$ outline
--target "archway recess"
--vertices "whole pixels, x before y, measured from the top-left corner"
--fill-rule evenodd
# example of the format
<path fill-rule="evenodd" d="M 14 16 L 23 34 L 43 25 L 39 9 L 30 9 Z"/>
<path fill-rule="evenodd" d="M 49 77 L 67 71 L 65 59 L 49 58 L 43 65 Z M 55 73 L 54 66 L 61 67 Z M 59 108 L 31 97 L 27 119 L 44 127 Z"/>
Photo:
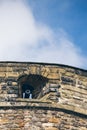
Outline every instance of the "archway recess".
<path fill-rule="evenodd" d="M 19 97 L 22 98 L 34 98 L 34 99 L 42 97 L 42 91 L 43 87 L 47 84 L 45 83 L 48 83 L 48 79 L 47 78 L 40 75 L 34 74 L 31 74 L 27 75 L 23 75 L 18 78 L 19 90 Z"/>

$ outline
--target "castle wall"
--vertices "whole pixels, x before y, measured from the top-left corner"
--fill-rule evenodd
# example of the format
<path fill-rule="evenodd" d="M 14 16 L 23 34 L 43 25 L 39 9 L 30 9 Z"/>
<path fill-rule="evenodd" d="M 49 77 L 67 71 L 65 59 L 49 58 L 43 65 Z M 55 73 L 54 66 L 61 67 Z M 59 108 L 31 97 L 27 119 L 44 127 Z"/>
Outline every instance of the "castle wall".
<path fill-rule="evenodd" d="M 68 66 L 58 65 L 45 64 L 31 63 L 11 63 L 7 62 L 9 63 L 0 63 L 0 101 L 10 100 L 8 99 L 13 98 L 19 98 L 19 93 L 21 90 L 19 89 L 18 78 L 19 80 L 21 76 L 25 75 L 29 75 L 31 74 L 36 75 L 40 75 L 47 78 L 48 79 L 48 83 L 44 86 L 43 93 L 45 93 L 44 97 L 42 97 L 42 100 L 50 100 L 57 103 L 58 102 L 62 104 L 68 105 L 73 107 L 74 106 L 81 107 L 79 108 L 84 108 L 84 114 L 87 108 L 87 71 L 72 67 Z M 47 93 L 44 92 L 45 89 L 45 91 L 49 88 L 50 90 L 50 86 L 53 86 L 51 90 L 51 92 Z M 38 79 L 36 83 L 36 81 L 33 81 L 38 88 Z M 59 86 L 60 84 L 60 88 L 55 87 L 55 86 Z M 42 79 L 42 85 L 44 81 Z M 58 91 L 59 93 L 55 92 Z M 41 90 L 40 91 L 41 93 Z M 59 96 L 61 97 L 58 97 Z"/>
<path fill-rule="evenodd" d="M 84 116 L 80 117 L 79 116 L 72 113 L 69 113 L 58 110 L 53 110 L 30 108 L 24 107 L 26 108 L 20 109 L 22 108 L 18 109 L 16 108 L 10 109 L 12 108 L 6 109 L 7 108 L 0 109 L 0 130 L 87 130 L 87 118 L 84 118 Z"/>
<path fill-rule="evenodd" d="M 6 62 L 7 63 L 2 62 L 1 64 L 0 62 L 0 130 L 53 130 L 68 130 L 66 129 L 75 130 L 86 130 L 87 128 L 87 71 L 85 70 L 73 67 L 55 64 L 32 63 L 28 63 Z M 23 81 L 31 83 L 34 87 L 34 94 L 38 92 L 39 92 L 37 99 L 24 99 L 20 96 L 22 90 L 21 86 Z M 45 82 L 44 78 L 48 80 Z"/>

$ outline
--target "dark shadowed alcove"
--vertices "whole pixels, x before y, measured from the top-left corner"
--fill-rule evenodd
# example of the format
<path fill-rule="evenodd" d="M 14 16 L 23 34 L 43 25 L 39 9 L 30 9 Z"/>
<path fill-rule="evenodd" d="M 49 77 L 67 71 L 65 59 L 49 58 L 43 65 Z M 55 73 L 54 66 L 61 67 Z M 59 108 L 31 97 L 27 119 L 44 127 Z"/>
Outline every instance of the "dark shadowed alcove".
<path fill-rule="evenodd" d="M 42 95 L 42 89 L 46 84 L 48 81 L 48 79 L 47 78 L 40 75 L 34 74 L 31 74 L 27 75 L 23 75 L 18 78 L 19 90 L 19 97 L 22 98 L 30 98 L 30 99 L 32 98 L 37 99 L 35 98 L 40 98 Z"/>

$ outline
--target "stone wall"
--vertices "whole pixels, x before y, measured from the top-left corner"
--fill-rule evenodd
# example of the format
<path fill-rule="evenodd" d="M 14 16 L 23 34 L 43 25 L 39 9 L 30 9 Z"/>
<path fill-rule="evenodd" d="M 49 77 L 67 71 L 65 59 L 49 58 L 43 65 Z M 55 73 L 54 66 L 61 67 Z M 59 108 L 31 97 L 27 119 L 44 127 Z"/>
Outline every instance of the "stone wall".
<path fill-rule="evenodd" d="M 0 64 L 0 101 L 10 100 L 13 98 L 20 98 L 21 92 L 20 82 L 24 80 L 25 80 L 25 76 L 27 78 L 31 77 L 27 81 L 31 82 L 35 88 L 34 93 L 37 93 L 37 98 L 41 99 L 42 100 L 49 100 L 56 103 L 59 103 L 71 106 L 73 107 L 76 106 L 84 109 L 84 114 L 87 108 L 87 71 L 82 69 L 77 68 L 63 65 L 54 64 L 36 63 L 26 63 L 12 62 L 14 63 L 8 62 L 3 62 L 1 63 Z M 44 84 L 45 80 L 42 80 L 45 78 L 47 79 L 47 83 Z M 23 77 L 24 75 L 24 79 Z M 43 76 L 43 79 L 42 78 Z"/>
<path fill-rule="evenodd" d="M 87 130 L 87 118 L 83 117 L 85 116 L 79 117 L 79 115 L 76 115 L 72 113 L 69 113 L 58 110 L 53 110 L 30 108 L 25 107 L 24 109 L 20 108 L 20 109 L 15 108 L 11 109 L 12 108 L 6 109 L 7 108 L 0 109 L 0 130 Z"/>
<path fill-rule="evenodd" d="M 68 130 L 66 129 L 75 130 L 86 130 L 87 128 L 87 70 L 85 70 L 69 66 L 55 64 L 35 63 L 9 62 L 1 62 L 0 65 L 0 125 L 0 130 L 36 130 Z M 23 83 L 27 83 L 26 82 L 32 86 L 33 86 L 33 94 L 37 95 L 33 95 L 34 99 L 23 99 L 22 96 L 22 87 Z"/>

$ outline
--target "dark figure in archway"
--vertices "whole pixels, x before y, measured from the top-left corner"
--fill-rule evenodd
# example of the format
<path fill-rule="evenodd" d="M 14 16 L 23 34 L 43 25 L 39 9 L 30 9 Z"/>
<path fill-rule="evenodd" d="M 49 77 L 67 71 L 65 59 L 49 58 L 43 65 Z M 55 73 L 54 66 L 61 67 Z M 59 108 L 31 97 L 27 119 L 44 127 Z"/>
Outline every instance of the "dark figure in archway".
<path fill-rule="evenodd" d="M 23 98 L 27 98 L 32 99 L 32 95 L 33 87 L 28 84 L 23 84 L 22 87 L 22 96 Z"/>

